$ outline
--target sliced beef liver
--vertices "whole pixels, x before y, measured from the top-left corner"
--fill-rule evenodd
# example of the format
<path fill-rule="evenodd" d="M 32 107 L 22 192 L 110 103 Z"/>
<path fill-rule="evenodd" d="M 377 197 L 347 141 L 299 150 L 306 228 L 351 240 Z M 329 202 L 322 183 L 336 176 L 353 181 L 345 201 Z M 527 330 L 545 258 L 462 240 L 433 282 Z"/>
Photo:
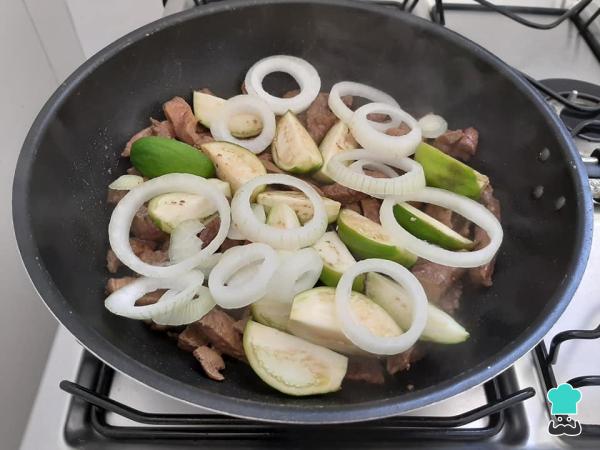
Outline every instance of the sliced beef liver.
<path fill-rule="evenodd" d="M 115 205 L 130 191 L 126 190 L 117 190 L 108 188 L 107 199 L 107 204 L 111 205 Z"/>
<path fill-rule="evenodd" d="M 225 363 L 219 353 L 213 349 L 205 345 L 197 348 L 193 351 L 193 355 L 200 364 L 208 377 L 217 381 L 222 381 L 225 377 L 219 372 L 225 368 Z"/>
<path fill-rule="evenodd" d="M 175 131 L 172 124 L 169 120 L 160 121 L 150 118 L 152 135 L 155 136 L 173 139 L 176 137 Z"/>
<path fill-rule="evenodd" d="M 182 97 L 175 97 L 163 104 L 163 110 L 167 118 L 172 125 L 175 134 L 178 139 L 190 145 L 199 146 L 207 142 L 214 141 L 209 131 L 200 126 L 189 104 Z"/>
<path fill-rule="evenodd" d="M 321 188 L 324 196 L 341 203 L 344 205 L 358 202 L 369 197 L 368 195 L 351 189 L 336 183 L 326 185 Z"/>
<path fill-rule="evenodd" d="M 411 130 L 411 128 L 406 124 L 405 123 L 401 123 L 398 127 L 392 127 L 386 130 L 385 133 L 390 136 L 402 136 L 408 134 Z"/>
<path fill-rule="evenodd" d="M 433 139 L 432 145 L 451 156 L 464 161 L 468 161 L 476 154 L 479 140 L 479 132 L 474 128 L 470 127 L 463 130 L 450 130 L 434 140 Z"/>
<path fill-rule="evenodd" d="M 457 280 L 440 298 L 436 303 L 438 307 L 446 312 L 451 315 L 460 307 L 460 300 L 462 296 L 463 292 L 463 283 L 461 280 Z"/>
<path fill-rule="evenodd" d="M 362 209 L 362 213 L 364 216 L 377 223 L 380 223 L 380 209 L 382 202 L 382 200 L 370 197 L 359 201 Z"/>
<path fill-rule="evenodd" d="M 194 323 L 187 325 L 185 329 L 179 334 L 178 339 L 178 347 L 184 351 L 193 352 L 195 349 L 208 343 L 208 339 L 203 332 L 199 322 L 194 322 Z"/>
<path fill-rule="evenodd" d="M 468 274 L 469 280 L 476 286 L 490 287 L 493 283 L 492 279 L 495 267 L 496 257 L 489 263 L 479 267 L 469 269 Z M 501 209 L 499 200 L 494 196 L 492 186 L 488 185 L 482 193 L 480 200 L 483 205 L 489 210 L 500 220 L 501 216 Z M 490 240 L 486 232 L 482 229 L 478 227 L 475 227 L 474 236 L 475 245 L 474 249 L 479 249 L 484 247 L 489 244 Z"/>
<path fill-rule="evenodd" d="M 437 303 L 445 292 L 460 279 L 465 272 L 465 269 L 440 265 L 426 260 L 420 260 L 412 267 L 411 271 L 422 285 L 430 302 Z"/>
<path fill-rule="evenodd" d="M 151 220 L 148 215 L 148 211 L 146 206 L 142 206 L 136 213 L 132 222 L 131 233 L 136 238 L 144 240 L 161 242 L 168 238 L 168 235 L 160 230 Z"/>
<path fill-rule="evenodd" d="M 205 228 L 200 232 L 198 236 L 202 241 L 204 247 L 211 243 L 218 233 L 220 226 L 220 218 L 217 216 L 205 224 Z"/>
<path fill-rule="evenodd" d="M 367 358 L 351 357 L 348 362 L 348 368 L 345 377 L 346 380 L 363 381 L 372 384 L 383 384 L 385 380 L 384 370 L 381 361 L 375 358 Z"/>
<path fill-rule="evenodd" d="M 400 372 L 409 370 L 412 364 L 423 358 L 425 354 L 423 347 L 418 343 L 406 351 L 397 355 L 390 356 L 386 360 L 386 370 L 390 375 L 394 375 Z"/>
<path fill-rule="evenodd" d="M 227 355 L 238 359 L 245 360 L 241 335 L 236 329 L 234 319 L 226 313 L 218 308 L 214 309 L 197 322 L 201 330 L 215 349 Z"/>
<path fill-rule="evenodd" d="M 112 278 L 108 278 L 105 289 L 107 294 L 110 294 L 131 283 L 137 279 L 137 277 L 126 276 L 128 277 Z"/>
<path fill-rule="evenodd" d="M 151 136 L 152 134 L 152 129 L 150 126 L 139 131 L 132 136 L 126 144 L 124 149 L 121 154 L 122 157 L 128 157 L 130 156 L 131 148 L 134 142 L 143 137 Z"/>

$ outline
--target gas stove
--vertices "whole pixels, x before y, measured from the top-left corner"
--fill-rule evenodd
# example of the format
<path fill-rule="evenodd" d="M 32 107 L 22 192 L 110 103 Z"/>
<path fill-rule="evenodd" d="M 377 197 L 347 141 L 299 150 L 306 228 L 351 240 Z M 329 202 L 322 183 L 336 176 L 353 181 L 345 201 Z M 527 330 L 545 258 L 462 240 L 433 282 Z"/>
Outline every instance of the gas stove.
<path fill-rule="evenodd" d="M 580 286 L 566 311 L 541 344 L 504 373 L 482 385 L 442 402 L 391 419 L 347 426 L 320 426 L 304 427 L 268 424 L 227 417 L 172 399 L 112 370 L 82 348 L 64 328 L 58 330 L 21 448 L 27 450 L 47 448 L 68 449 L 266 448 L 324 446 L 342 445 L 353 448 L 390 447 L 416 448 L 509 449 L 600 448 L 600 360 L 597 356 L 600 333 L 600 286 L 596 281 L 600 268 L 600 209 L 595 212 L 594 240 L 588 266 Z M 537 30 L 529 23 L 522 24 L 489 9 L 465 1 L 443 2 L 436 0 L 401 0 L 387 3 L 389 7 L 409 9 L 460 33 L 485 47 L 522 72 L 540 89 L 571 132 L 592 177 L 600 179 L 598 166 L 600 138 L 600 6 L 591 4 L 550 30 Z M 582 431 L 579 436 L 555 436 L 549 428 L 552 418 L 546 393 L 564 381 L 583 392 L 576 416 Z M 507 10 L 509 15 L 517 13 L 527 21 L 550 23 L 565 14 L 564 1 L 557 2 L 556 8 L 538 8 L 534 0 L 511 1 L 519 6 Z M 170 0 L 165 11 L 174 12 L 203 1 Z M 591 180 L 592 188 L 600 182 Z"/>

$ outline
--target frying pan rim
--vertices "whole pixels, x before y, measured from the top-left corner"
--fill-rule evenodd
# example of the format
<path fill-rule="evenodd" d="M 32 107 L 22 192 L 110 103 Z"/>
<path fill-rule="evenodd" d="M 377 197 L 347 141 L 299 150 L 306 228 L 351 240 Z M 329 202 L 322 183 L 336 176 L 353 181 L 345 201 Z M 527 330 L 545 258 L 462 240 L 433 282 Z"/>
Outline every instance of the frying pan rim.
<path fill-rule="evenodd" d="M 537 344 L 560 316 L 570 301 L 583 275 L 590 252 L 593 224 L 593 207 L 589 190 L 582 180 L 587 179 L 584 166 L 566 129 L 554 115 L 542 97 L 513 69 L 479 45 L 450 30 L 418 17 L 371 3 L 342 0 L 231 0 L 206 5 L 163 18 L 142 27 L 117 40 L 86 61 L 53 93 L 36 118 L 23 144 L 17 163 L 13 185 L 13 224 L 22 261 L 36 290 L 54 316 L 77 338 L 82 345 L 110 366 L 132 378 L 164 394 L 189 403 L 226 414 L 256 420 L 300 424 L 347 423 L 384 418 L 441 401 L 482 383 L 505 370 Z M 333 6 L 391 16 L 410 25 L 416 25 L 443 39 L 447 39 L 482 59 L 510 81 L 545 117 L 562 145 L 566 161 L 570 155 L 569 174 L 576 188 L 578 232 L 569 266 L 571 277 L 558 287 L 553 296 L 559 298 L 546 316 L 540 318 L 496 355 L 448 380 L 421 390 L 401 393 L 400 396 L 352 405 L 328 405 L 318 409 L 271 403 L 222 395 L 203 388 L 194 387 L 155 370 L 131 358 L 97 332 L 85 325 L 85 318 L 72 310 L 41 263 L 41 257 L 35 242 L 27 206 L 32 163 L 36 156 L 41 139 L 55 113 L 83 80 L 106 61 L 146 36 L 194 18 L 232 10 L 272 5 L 273 4 L 305 4 Z"/>

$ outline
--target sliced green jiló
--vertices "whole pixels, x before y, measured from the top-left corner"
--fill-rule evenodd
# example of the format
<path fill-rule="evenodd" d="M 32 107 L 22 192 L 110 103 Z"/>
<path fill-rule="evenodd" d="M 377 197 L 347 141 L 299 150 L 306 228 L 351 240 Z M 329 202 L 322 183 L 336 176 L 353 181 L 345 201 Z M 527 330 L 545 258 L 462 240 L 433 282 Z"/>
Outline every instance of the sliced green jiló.
<path fill-rule="evenodd" d="M 386 259 L 397 262 L 407 267 L 411 267 L 417 260 L 417 256 L 394 244 L 390 237 L 385 231 L 381 225 L 365 217 L 350 209 L 342 209 L 338 218 L 338 234 L 340 238 L 347 246 L 352 253 L 362 259 L 373 258 L 379 258 Z"/>
<path fill-rule="evenodd" d="M 224 142 L 216 141 L 201 145 L 201 150 L 211 159 L 215 166 L 217 175 L 221 180 L 228 182 L 233 193 L 241 186 L 252 179 L 266 174 L 266 170 L 256 155 L 244 148 L 235 144 Z"/>
<path fill-rule="evenodd" d="M 194 114 L 200 123 L 207 128 L 211 127 L 212 122 L 226 101 L 226 100 L 219 97 L 198 91 L 194 91 L 193 96 L 193 100 Z M 251 114 L 239 114 L 232 117 L 229 123 L 229 128 L 232 135 L 237 138 L 243 139 L 257 136 L 262 131 L 262 123 L 259 117 Z"/>
<path fill-rule="evenodd" d="M 346 270 L 357 262 L 346 246 L 341 240 L 336 232 L 331 231 L 325 233 L 313 246 L 323 261 L 323 268 L 320 277 L 321 282 L 327 286 L 336 287 L 341 277 Z M 353 286 L 354 291 L 363 292 L 364 288 L 364 274 L 354 279 Z"/>
<path fill-rule="evenodd" d="M 285 203 L 276 203 L 270 210 L 267 216 L 266 224 L 275 227 L 285 229 L 296 228 L 301 226 L 300 222 L 294 210 L 289 206 Z"/>
<path fill-rule="evenodd" d="M 313 139 L 304 127 L 292 112 L 289 111 L 279 119 L 277 123 L 276 132 L 271 146 L 273 159 L 274 163 L 282 170 L 292 173 L 301 174 L 313 172 L 321 167 L 323 163 L 323 159 L 319 150 Z"/>
<path fill-rule="evenodd" d="M 278 203 L 284 203 L 291 207 L 296 213 L 301 223 L 305 223 L 313 217 L 313 205 L 303 193 L 295 191 L 284 191 L 272 190 L 258 194 L 256 201 L 267 209 L 271 208 Z M 323 197 L 323 200 L 329 223 L 333 222 L 337 219 L 341 205 L 339 202 Z"/>
<path fill-rule="evenodd" d="M 409 329 L 411 322 L 412 303 L 405 290 L 397 283 L 385 276 L 375 273 L 368 273 L 366 279 L 366 295 L 384 309 L 402 329 Z M 463 342 L 469 337 L 469 333 L 449 315 L 430 303 L 428 307 L 428 318 L 421 339 L 443 344 L 454 344 Z"/>
<path fill-rule="evenodd" d="M 294 334 L 316 344 L 347 354 L 365 354 L 365 352 L 354 345 L 343 333 L 335 309 L 335 289 L 331 287 L 318 287 L 298 294 L 294 299 L 288 323 L 288 330 Z M 373 334 L 379 336 L 397 336 L 402 334 L 402 330 L 388 313 L 381 307 L 364 295 L 357 292 L 352 292 L 350 306 L 357 320 Z"/>
<path fill-rule="evenodd" d="M 360 147 L 350 132 L 349 127 L 341 121 L 338 121 L 328 132 L 321 143 L 319 147 L 323 160 L 323 166 L 312 176 L 317 180 L 323 183 L 332 183 L 333 181 L 327 171 L 327 165 L 330 159 L 339 153 L 347 150 L 356 149 Z"/>
<path fill-rule="evenodd" d="M 407 203 L 399 203 L 394 206 L 393 211 L 397 222 L 405 229 L 413 235 L 418 238 L 439 246 L 445 249 L 457 251 L 460 250 L 468 250 L 472 249 L 474 245 L 473 241 L 462 236 L 441 222 Z"/>
<path fill-rule="evenodd" d="M 135 168 L 146 177 L 152 178 L 172 173 L 187 173 L 207 178 L 215 177 L 215 167 L 209 158 L 197 149 L 185 143 L 172 139 L 153 136 L 139 138 L 133 143 L 130 156 L 130 160 Z"/>
<path fill-rule="evenodd" d="M 291 304 L 277 301 L 273 301 L 259 300 L 251 305 L 250 310 L 251 310 L 252 318 L 256 321 L 264 325 L 278 329 L 282 331 L 287 331 L 287 324 L 291 308 Z"/>
<path fill-rule="evenodd" d="M 157 196 L 148 202 L 148 215 L 155 225 L 163 231 L 170 234 L 179 224 L 187 220 L 196 219 L 202 220 L 216 212 L 216 209 L 211 201 L 204 197 L 199 195 L 186 193 L 168 193 Z"/>
<path fill-rule="evenodd" d="M 245 353 L 249 363 L 256 374 L 268 385 L 283 393 L 298 396 L 321 394 L 339 390 L 347 369 L 347 358 L 330 350 L 311 343 L 297 337 L 252 321 L 248 321 L 243 336 L 243 344 Z"/>
<path fill-rule="evenodd" d="M 479 199 L 482 191 L 489 183 L 488 177 L 478 172 L 467 165 L 448 155 L 436 148 L 426 143 L 421 143 L 417 148 L 414 159 L 422 165 L 425 175 L 427 185 L 444 189 L 466 196 L 473 199 Z"/>

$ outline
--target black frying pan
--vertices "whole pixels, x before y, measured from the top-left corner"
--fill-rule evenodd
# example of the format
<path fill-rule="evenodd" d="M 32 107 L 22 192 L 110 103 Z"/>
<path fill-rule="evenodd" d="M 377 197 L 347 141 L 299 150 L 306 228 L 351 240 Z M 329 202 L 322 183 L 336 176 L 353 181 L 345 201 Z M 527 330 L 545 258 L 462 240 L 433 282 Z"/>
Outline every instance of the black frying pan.
<path fill-rule="evenodd" d="M 317 2 L 255 0 L 203 6 L 150 24 L 117 41 L 84 64 L 55 93 L 38 116 L 24 144 L 17 167 L 13 195 L 14 224 L 22 258 L 39 293 L 56 317 L 90 350 L 113 367 L 166 394 L 228 414 L 275 421 L 312 423 L 360 421 L 392 415 L 441 400 L 483 382 L 506 368 L 538 342 L 567 306 L 583 273 L 591 242 L 592 205 L 584 170 L 569 135 L 535 91 L 510 68 L 478 46 L 452 32 L 418 18 L 385 7 L 332 0 Z M 245 71 L 259 58 L 279 53 L 301 56 L 316 65 L 326 90 L 337 80 L 354 80 L 377 86 L 393 96 L 416 117 L 433 110 L 447 118 L 453 128 L 475 126 L 481 133 L 480 152 L 471 164 L 490 177 L 502 204 L 505 238 L 499 256 L 493 288 L 466 294 L 457 318 L 472 332 L 467 343 L 451 346 L 435 346 L 425 359 L 387 385 L 376 387 L 348 382 L 335 394 L 305 398 L 285 397 L 262 383 L 247 365 L 228 361 L 225 382 L 217 383 L 203 377 L 193 357 L 177 350 L 169 339 L 153 333 L 140 323 L 110 315 L 103 307 L 109 209 L 105 203 L 107 184 L 125 169 L 118 155 L 130 135 L 146 125 L 149 116 L 161 117 L 161 103 L 176 95 L 189 97 L 193 88 L 208 87 L 224 97 L 238 93 Z M 530 193 L 537 184 L 545 187 L 543 198 L 535 200 Z M 546 147 L 551 157 L 543 163 L 537 156 Z M 557 212 L 554 202 L 563 195 L 566 204 Z M 406 390 L 407 383 L 415 385 L 412 393 Z"/>

